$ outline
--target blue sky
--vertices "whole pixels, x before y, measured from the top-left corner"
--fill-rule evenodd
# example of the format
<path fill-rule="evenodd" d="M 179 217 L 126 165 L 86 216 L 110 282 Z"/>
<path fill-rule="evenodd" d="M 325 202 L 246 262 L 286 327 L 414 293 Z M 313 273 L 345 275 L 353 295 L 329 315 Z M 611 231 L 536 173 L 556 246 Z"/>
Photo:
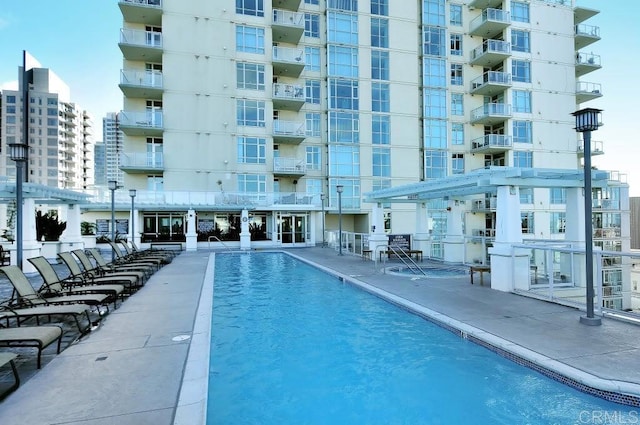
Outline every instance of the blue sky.
<path fill-rule="evenodd" d="M 70 86 L 72 99 L 93 114 L 95 125 L 95 140 L 101 140 L 101 119 L 108 112 L 121 110 L 122 96 L 118 86 L 122 58 L 117 44 L 122 20 L 116 0 L 0 0 L 0 87 L 17 79 L 17 70 L 22 62 L 22 50 L 28 50 L 43 66 L 51 69 Z M 640 69 L 640 53 L 636 50 L 640 39 L 640 27 L 636 24 L 640 13 L 640 0 L 578 0 L 578 5 L 602 11 L 586 23 L 600 27 L 602 40 L 585 49 L 601 56 L 602 69 L 587 75 L 585 81 L 601 83 L 604 97 L 584 105 L 603 109 L 603 127 L 593 134 L 592 140 L 603 141 L 605 155 L 593 157 L 593 165 L 601 169 L 616 171 L 626 175 L 632 196 L 640 196 L 640 133 L 633 125 L 640 120 L 634 113 L 640 113 L 640 84 L 634 70 Z"/>

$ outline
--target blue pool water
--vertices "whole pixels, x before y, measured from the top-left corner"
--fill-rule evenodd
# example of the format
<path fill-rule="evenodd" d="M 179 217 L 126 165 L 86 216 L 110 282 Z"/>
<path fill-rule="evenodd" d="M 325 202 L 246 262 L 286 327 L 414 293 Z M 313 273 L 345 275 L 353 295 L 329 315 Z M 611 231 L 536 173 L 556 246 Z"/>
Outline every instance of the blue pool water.
<path fill-rule="evenodd" d="M 582 393 L 505 359 L 456 335 L 285 254 L 272 253 L 216 254 L 208 410 L 208 425 L 291 424 L 558 424 L 638 423 L 638 412 L 629 407 L 615 404 Z M 596 422 L 605 418 L 619 418 L 621 422 Z"/>

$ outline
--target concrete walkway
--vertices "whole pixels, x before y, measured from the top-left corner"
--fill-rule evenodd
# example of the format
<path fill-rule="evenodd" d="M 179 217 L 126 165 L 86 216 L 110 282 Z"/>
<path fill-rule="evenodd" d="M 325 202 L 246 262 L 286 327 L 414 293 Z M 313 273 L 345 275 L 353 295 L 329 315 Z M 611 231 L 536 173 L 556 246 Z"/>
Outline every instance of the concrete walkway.
<path fill-rule="evenodd" d="M 183 253 L 154 275 L 141 290 L 108 316 L 100 328 L 51 359 L 43 368 L 0 404 L 0 425 L 86 424 L 153 425 L 173 424 L 192 333 L 210 251 Z M 348 255 L 340 256 L 328 247 L 289 250 L 293 255 L 320 265 L 345 279 L 367 286 L 370 291 L 384 291 L 394 302 L 409 305 L 423 315 L 450 327 L 461 330 L 481 343 L 490 342 L 506 353 L 516 353 L 535 367 L 542 365 L 588 385 L 600 385 L 607 391 L 617 388 L 640 397 L 640 369 L 637 365 L 640 352 L 640 327 L 605 318 L 601 327 L 589 327 L 579 323 L 580 312 L 574 309 L 470 284 L 468 275 L 462 278 L 422 279 L 384 274 L 372 262 Z M 195 416 L 190 424 L 199 424 Z"/>

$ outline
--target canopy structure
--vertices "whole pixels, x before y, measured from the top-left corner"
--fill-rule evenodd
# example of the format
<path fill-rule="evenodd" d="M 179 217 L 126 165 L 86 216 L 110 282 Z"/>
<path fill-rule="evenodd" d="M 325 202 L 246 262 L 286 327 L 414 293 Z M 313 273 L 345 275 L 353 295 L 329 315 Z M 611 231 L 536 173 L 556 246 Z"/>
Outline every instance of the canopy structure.
<path fill-rule="evenodd" d="M 23 183 L 22 188 L 22 195 L 24 199 L 32 199 L 35 204 L 83 204 L 88 203 L 91 196 L 87 194 L 65 189 L 60 189 L 40 184 L 30 183 Z M 0 182 L 0 203 L 7 203 L 16 199 L 16 182 L 5 180 Z"/>

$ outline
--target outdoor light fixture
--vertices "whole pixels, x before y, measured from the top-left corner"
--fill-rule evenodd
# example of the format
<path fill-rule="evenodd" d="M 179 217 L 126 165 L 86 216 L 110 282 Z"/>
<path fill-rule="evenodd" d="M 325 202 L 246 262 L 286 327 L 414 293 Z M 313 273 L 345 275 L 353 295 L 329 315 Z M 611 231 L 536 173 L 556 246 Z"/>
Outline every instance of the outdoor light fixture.
<path fill-rule="evenodd" d="M 15 161 L 16 165 L 16 265 L 22 270 L 23 254 L 23 182 L 24 178 L 23 174 L 24 166 L 27 160 L 28 145 L 22 143 L 11 143 L 9 146 L 9 155 L 11 160 Z"/>
<path fill-rule="evenodd" d="M 341 256 L 343 255 L 342 248 L 342 194 L 344 186 L 342 185 L 336 185 L 336 190 L 338 194 L 339 219 L 339 255 Z"/>
<path fill-rule="evenodd" d="M 136 195 L 136 190 L 134 189 L 130 189 L 129 191 L 129 195 L 131 198 L 131 239 L 132 247 L 135 242 L 135 238 L 134 219 L 134 199 Z"/>
<path fill-rule="evenodd" d="M 322 211 L 322 246 L 324 249 L 325 245 L 325 218 L 324 203 L 325 197 L 324 193 L 321 193 L 320 195 Z"/>
<path fill-rule="evenodd" d="M 115 235 L 116 231 L 115 224 L 115 191 L 118 187 L 117 185 L 117 181 L 111 180 L 108 183 L 108 188 L 111 192 L 111 239 L 115 244 Z M 115 252 L 112 247 L 112 263 L 115 259 Z"/>
<path fill-rule="evenodd" d="M 586 282 L 586 304 L 587 316 L 580 316 L 580 322 L 584 324 L 594 326 L 601 325 L 601 318 L 594 317 L 594 307 L 593 303 L 594 295 L 593 268 L 593 241 L 592 204 L 591 149 L 591 131 L 596 131 L 601 124 L 601 114 L 602 110 L 593 108 L 586 108 L 575 112 L 571 114 L 575 117 L 576 124 L 575 131 L 583 133 L 584 171 L 584 198 L 585 220 L 585 252 Z"/>

